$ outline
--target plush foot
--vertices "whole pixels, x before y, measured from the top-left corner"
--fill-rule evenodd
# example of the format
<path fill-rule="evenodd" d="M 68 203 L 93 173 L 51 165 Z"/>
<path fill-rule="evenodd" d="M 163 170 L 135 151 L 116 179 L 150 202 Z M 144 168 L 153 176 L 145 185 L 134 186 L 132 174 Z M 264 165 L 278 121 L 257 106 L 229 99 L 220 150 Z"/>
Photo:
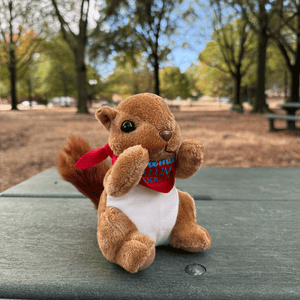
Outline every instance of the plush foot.
<path fill-rule="evenodd" d="M 131 273 L 136 273 L 136 272 L 144 270 L 150 266 L 154 260 L 155 256 L 155 245 L 153 240 L 152 239 L 148 241 L 144 241 L 150 237 L 139 233 L 130 240 L 124 243 L 118 253 L 115 261 L 125 269 Z M 152 240 L 154 244 L 152 244 L 151 240 Z"/>
<path fill-rule="evenodd" d="M 104 256 L 109 260 L 121 266 L 130 273 L 135 273 L 145 269 L 151 265 L 155 257 L 155 243 L 152 238 L 142 233 L 140 233 L 135 225 L 126 215 L 116 208 L 110 207 L 106 207 L 99 216 L 97 237 L 99 246 Z"/>
<path fill-rule="evenodd" d="M 177 220 L 175 225 L 172 231 L 170 239 L 170 244 L 174 247 L 183 249 L 187 251 L 194 252 L 199 252 L 209 248 L 211 244 L 211 240 L 210 236 L 206 230 L 202 227 L 196 223 L 196 215 L 195 204 L 193 198 L 187 193 L 178 190 L 179 198 L 179 208 Z"/>
<path fill-rule="evenodd" d="M 155 247 L 151 250 L 150 255 L 146 260 L 144 264 L 139 267 L 138 271 L 141 271 L 147 268 L 151 265 L 154 260 L 155 256 Z"/>
<path fill-rule="evenodd" d="M 211 244 L 211 240 L 210 236 L 206 230 L 200 226 L 196 224 L 191 224 L 184 227 L 182 227 L 180 231 L 174 231 L 171 237 L 171 241 L 170 243 L 173 247 L 180 248 L 187 251 L 192 252 L 200 252 L 209 248 Z"/>

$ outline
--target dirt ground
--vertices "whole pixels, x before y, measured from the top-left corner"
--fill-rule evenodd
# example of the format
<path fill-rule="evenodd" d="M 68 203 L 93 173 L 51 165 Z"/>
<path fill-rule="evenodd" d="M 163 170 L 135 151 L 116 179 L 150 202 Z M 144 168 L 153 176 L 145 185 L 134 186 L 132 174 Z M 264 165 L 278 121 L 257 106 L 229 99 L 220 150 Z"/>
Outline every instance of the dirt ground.
<path fill-rule="evenodd" d="M 300 167 L 300 137 L 287 132 L 268 133 L 268 120 L 261 115 L 251 114 L 248 107 L 243 115 L 230 112 L 230 105 L 224 104 L 217 104 L 203 105 L 196 108 L 190 107 L 183 107 L 180 111 L 174 110 L 173 112 L 181 128 L 183 139 L 196 138 L 202 142 L 205 152 L 204 167 Z M 0 108 L 0 192 L 5 190 L 49 168 L 55 167 L 56 153 L 66 142 L 70 134 L 79 135 L 89 141 L 92 148 L 97 148 L 102 146 L 107 142 L 108 134 L 95 119 L 93 114 L 96 109 L 90 109 L 91 115 L 76 115 L 76 108 L 58 108 L 36 109 L 14 111 L 4 110 Z M 278 120 L 274 122 L 277 128 L 285 128 L 285 121 Z M 285 114 L 274 102 L 271 108 L 277 113 Z M 299 121 L 296 126 L 300 127 Z"/>

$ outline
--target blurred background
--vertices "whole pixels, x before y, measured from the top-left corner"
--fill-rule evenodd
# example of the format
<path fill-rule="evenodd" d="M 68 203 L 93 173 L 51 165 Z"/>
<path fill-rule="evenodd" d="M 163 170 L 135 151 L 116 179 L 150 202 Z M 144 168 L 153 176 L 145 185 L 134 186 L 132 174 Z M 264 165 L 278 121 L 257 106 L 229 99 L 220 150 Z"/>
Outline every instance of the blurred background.
<path fill-rule="evenodd" d="M 207 150 L 206 166 L 235 166 L 239 167 L 262 166 L 300 167 L 299 136 L 294 132 L 268 133 L 268 119 L 262 118 L 265 113 L 286 114 L 278 105 L 288 102 L 299 103 L 300 47 L 300 2 L 296 0 L 225 0 L 139 0 L 0 0 L 0 149 L 1 153 L 0 178 L 1 191 L 55 164 L 55 149 L 63 145 L 68 134 L 77 132 L 90 140 L 92 147 L 103 146 L 108 134 L 101 132 L 92 115 L 95 109 L 103 105 L 115 106 L 123 99 L 133 94 L 147 92 L 158 94 L 166 100 L 182 128 L 185 138 L 202 138 L 204 146 Z M 278 124 L 284 128 L 286 122 L 278 120 Z"/>

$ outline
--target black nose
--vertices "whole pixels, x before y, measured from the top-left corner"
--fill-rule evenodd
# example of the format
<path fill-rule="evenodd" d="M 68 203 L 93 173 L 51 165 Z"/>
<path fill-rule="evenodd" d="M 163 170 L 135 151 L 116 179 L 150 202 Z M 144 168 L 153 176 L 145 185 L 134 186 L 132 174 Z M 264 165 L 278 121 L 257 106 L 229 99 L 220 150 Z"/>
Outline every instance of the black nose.
<path fill-rule="evenodd" d="M 167 142 L 171 139 L 172 135 L 172 132 L 168 130 L 163 130 L 165 131 L 161 131 L 159 134 L 162 138 L 163 140 Z"/>

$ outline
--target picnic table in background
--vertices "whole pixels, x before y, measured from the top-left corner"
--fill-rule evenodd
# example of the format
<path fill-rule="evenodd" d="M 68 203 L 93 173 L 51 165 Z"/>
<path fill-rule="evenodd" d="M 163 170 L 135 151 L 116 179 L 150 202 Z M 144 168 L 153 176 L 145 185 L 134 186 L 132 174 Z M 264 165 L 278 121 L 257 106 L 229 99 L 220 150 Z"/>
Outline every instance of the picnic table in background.
<path fill-rule="evenodd" d="M 170 104 L 168 104 L 168 105 L 171 110 L 175 109 L 173 110 L 180 110 L 180 105 Z"/>
<path fill-rule="evenodd" d="M 300 187 L 299 183 L 300 168 L 210 168 L 203 168 L 193 177 L 187 180 L 176 180 L 176 188 L 190 193 L 194 197 L 197 213 L 197 222 L 208 230 L 212 238 L 212 247 L 201 253 L 190 253 L 167 246 L 157 247 L 155 260 L 149 268 L 136 274 L 131 274 L 113 264 L 103 257 L 97 243 L 97 214 L 92 203 L 81 194 L 70 184 L 61 180 L 55 169 L 49 169 L 15 186 L 0 194 L 0 266 L 0 298 L 13 299 L 187 299 L 300 299 Z"/>
<path fill-rule="evenodd" d="M 279 130 L 274 127 L 274 120 L 277 119 L 283 119 L 287 121 L 287 125 L 286 129 L 289 130 L 299 130 L 300 128 L 296 128 L 295 122 L 300 120 L 300 116 L 296 116 L 296 111 L 300 109 L 300 103 L 298 102 L 290 102 L 282 104 L 279 106 L 287 112 L 287 115 L 283 115 L 267 114 L 263 116 L 269 119 L 269 127 L 270 131 L 275 131 Z"/>

